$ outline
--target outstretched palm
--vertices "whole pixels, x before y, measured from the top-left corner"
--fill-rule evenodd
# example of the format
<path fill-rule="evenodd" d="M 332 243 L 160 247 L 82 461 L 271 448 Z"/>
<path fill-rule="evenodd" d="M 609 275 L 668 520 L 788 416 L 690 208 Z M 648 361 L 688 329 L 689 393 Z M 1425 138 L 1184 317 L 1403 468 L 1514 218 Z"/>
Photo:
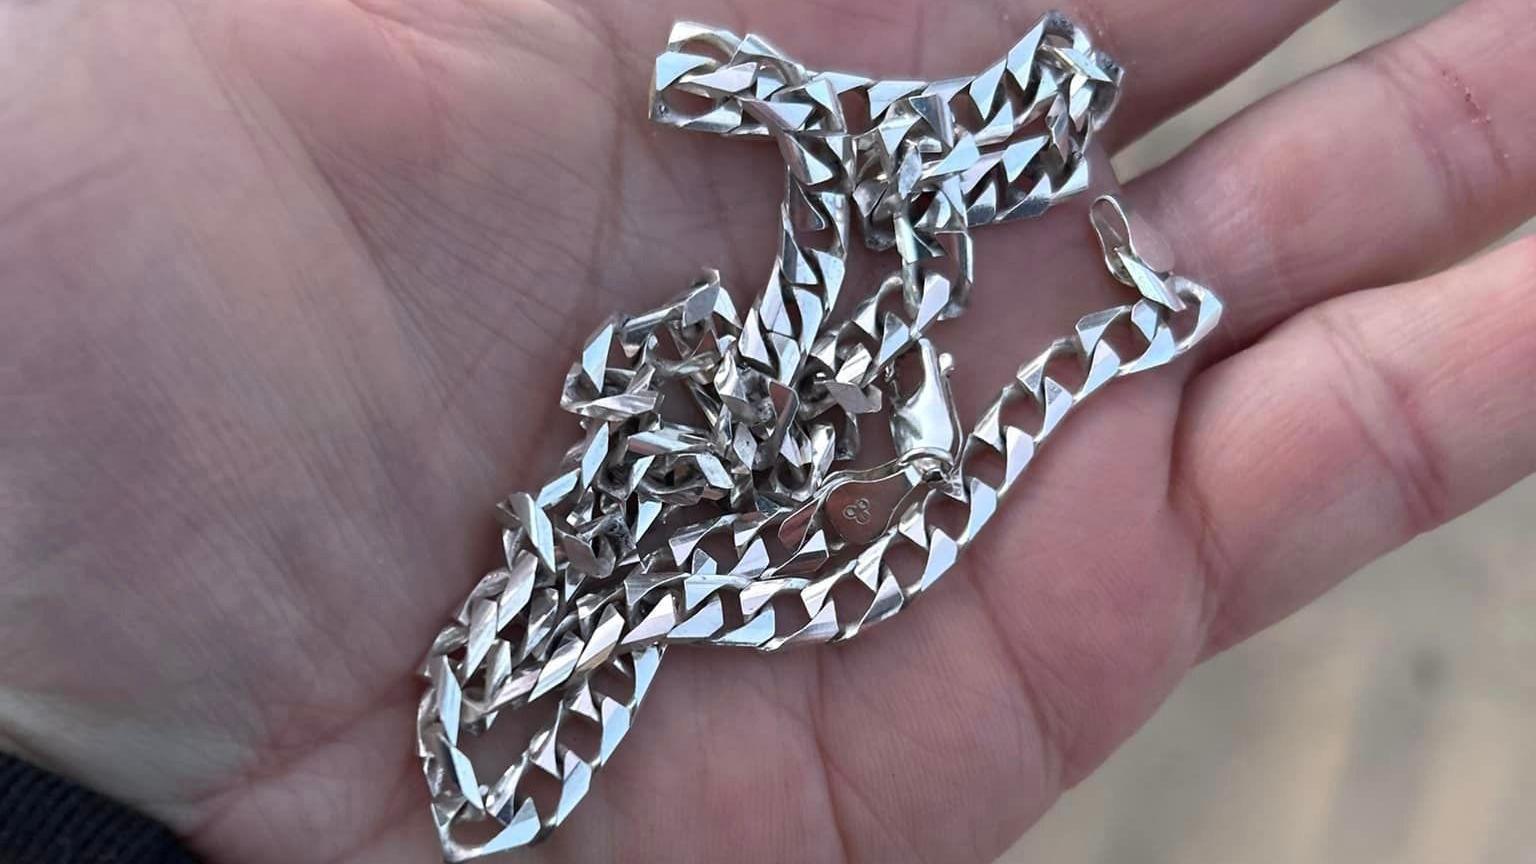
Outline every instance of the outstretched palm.
<path fill-rule="evenodd" d="M 677 293 L 702 264 L 722 266 L 731 284 L 757 283 L 770 256 L 779 180 L 772 149 L 651 129 L 641 116 L 650 58 L 676 16 L 769 34 L 814 65 L 894 75 L 954 74 L 981 68 L 1044 8 L 1031 2 L 927 5 L 917 0 L 751 6 L 711 3 L 329 0 L 21 4 L 0 12 L 7 65 L 0 156 L 0 341 L 6 348 L 0 419 L 0 728 L 9 747 L 165 818 L 212 861 L 428 861 L 437 853 L 410 739 L 420 653 L 444 616 L 483 569 L 495 544 L 487 503 L 539 480 L 576 433 L 553 399 L 574 347 L 608 310 L 646 308 Z M 1536 13 L 1525 0 L 1471 0 L 1448 17 L 1275 97 L 1126 191 L 1181 250 L 1184 271 L 1226 293 L 1230 312 L 1217 350 L 1117 389 L 1081 414 L 955 574 L 902 620 L 843 646 L 766 658 L 716 650 L 674 651 L 633 736 L 566 831 L 534 855 L 573 860 L 989 860 L 1135 729 L 1193 663 L 1287 614 L 1369 559 L 1488 497 L 1536 467 L 1536 248 L 1523 243 L 1416 283 L 1374 290 L 1461 259 L 1536 210 L 1536 103 L 1503 83 L 1536 73 Z M 1128 97 L 1105 140 L 1121 144 L 1242 67 L 1328 0 L 1130 0 L 1069 7 L 1129 69 Z M 1068 212 L 982 235 L 978 289 L 958 356 L 961 403 L 974 407 L 1023 358 L 1102 299 L 1084 220 Z"/>

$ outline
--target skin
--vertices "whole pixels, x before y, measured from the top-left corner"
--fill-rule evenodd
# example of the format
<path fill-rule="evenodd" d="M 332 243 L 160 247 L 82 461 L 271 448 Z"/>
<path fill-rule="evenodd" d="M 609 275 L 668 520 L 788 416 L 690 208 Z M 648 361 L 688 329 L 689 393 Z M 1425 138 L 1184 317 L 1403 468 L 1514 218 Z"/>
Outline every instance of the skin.
<path fill-rule="evenodd" d="M 0 5 L 0 690 L 0 745 L 164 819 L 210 862 L 421 862 L 437 854 L 410 742 L 418 662 L 432 634 L 498 550 L 490 505 L 510 490 L 538 485 L 577 430 L 555 407 L 560 378 L 584 335 L 610 310 L 648 308 L 678 293 L 701 265 L 719 265 L 744 297 L 766 277 L 779 181 L 773 148 L 651 128 L 642 117 L 649 60 L 678 16 L 764 33 L 810 65 L 925 77 L 981 69 L 1045 8 L 1032 0 L 930 5 L 908 0 L 761 3 L 492 0 L 51 0 Z M 1181 271 L 1224 292 L 1230 312 L 1211 347 L 1171 368 L 1117 385 L 1072 420 L 964 562 L 912 611 L 844 646 L 766 657 L 715 649 L 671 651 L 634 732 L 565 830 L 522 860 L 989 862 L 1139 726 L 1194 664 L 1293 612 L 1372 559 L 1476 505 L 1536 469 L 1536 243 L 1520 241 L 1466 260 L 1536 210 L 1536 103 L 1515 83 L 1536 74 L 1536 7 L 1528 0 L 1470 0 L 1438 21 L 1270 97 L 1125 191 L 1181 253 Z M 1061 3 L 1128 67 L 1131 86 L 1104 143 L 1113 150 L 1236 73 L 1329 3 L 1324 0 L 1085 0 Z M 961 406 L 974 409 L 1017 364 L 1082 314 L 1124 297 L 1100 275 L 1080 204 L 1033 224 L 984 231 L 974 311 L 938 338 L 956 353 Z"/>

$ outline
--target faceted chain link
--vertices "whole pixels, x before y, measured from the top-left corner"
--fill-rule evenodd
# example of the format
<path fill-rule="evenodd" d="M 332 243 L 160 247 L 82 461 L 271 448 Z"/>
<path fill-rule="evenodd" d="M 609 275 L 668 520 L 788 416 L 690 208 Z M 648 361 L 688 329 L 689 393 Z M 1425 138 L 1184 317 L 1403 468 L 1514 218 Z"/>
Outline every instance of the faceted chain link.
<path fill-rule="evenodd" d="M 775 141 L 787 165 L 778 254 L 767 286 L 743 315 L 712 270 L 675 301 L 645 313 L 613 317 L 589 339 L 566 379 L 561 407 L 578 417 L 583 439 L 568 451 L 554 478 L 536 492 L 514 494 L 499 505 L 505 564 L 482 578 L 434 641 L 423 671 L 429 683 L 418 710 L 417 740 L 445 860 L 463 861 L 537 842 L 565 820 L 625 736 L 670 643 L 704 643 L 774 651 L 789 645 L 845 640 L 899 612 L 938 580 L 986 525 L 1045 440 L 1082 401 L 1116 378 L 1164 365 L 1199 343 L 1217 324 L 1222 304 L 1209 290 L 1173 273 L 1161 240 L 1111 196 L 1097 200 L 1090 212 L 1110 277 L 1138 293 L 1135 301 L 1092 314 L 1021 369 L 968 433 L 961 430 L 948 389 L 949 361 L 926 335 L 932 326 L 963 313 L 972 284 L 972 228 L 1038 215 L 1089 187 L 1089 145 L 1118 99 L 1123 71 L 1064 16 L 1044 16 L 1003 58 L 976 76 L 931 82 L 880 80 L 806 69 L 758 37 L 680 22 L 655 65 L 650 116 L 659 123 L 697 132 Z M 854 221 L 868 247 L 896 251 L 900 266 L 844 317 L 835 317 Z M 521 724 L 542 709 L 519 755 L 503 766 L 480 765 L 470 754 L 495 723 Z M 875 468 L 859 468 L 859 421 L 873 414 L 888 421 L 896 456 Z"/>

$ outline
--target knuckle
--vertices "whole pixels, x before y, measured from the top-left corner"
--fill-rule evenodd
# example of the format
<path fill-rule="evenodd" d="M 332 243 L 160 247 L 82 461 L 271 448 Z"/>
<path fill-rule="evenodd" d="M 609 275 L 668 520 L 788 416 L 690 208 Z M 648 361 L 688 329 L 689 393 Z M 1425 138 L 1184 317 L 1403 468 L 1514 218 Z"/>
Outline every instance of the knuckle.
<path fill-rule="evenodd" d="M 1413 381 L 1404 381 L 1381 357 L 1352 334 L 1361 328 L 1345 303 L 1332 303 L 1313 308 L 1301 316 L 1300 323 L 1311 330 L 1317 343 L 1333 358 L 1337 374 L 1324 379 L 1343 417 L 1347 419 L 1361 451 L 1376 462 L 1394 487 L 1406 537 L 1415 536 L 1447 522 L 1452 514 L 1452 495 L 1440 444 L 1424 418 Z"/>

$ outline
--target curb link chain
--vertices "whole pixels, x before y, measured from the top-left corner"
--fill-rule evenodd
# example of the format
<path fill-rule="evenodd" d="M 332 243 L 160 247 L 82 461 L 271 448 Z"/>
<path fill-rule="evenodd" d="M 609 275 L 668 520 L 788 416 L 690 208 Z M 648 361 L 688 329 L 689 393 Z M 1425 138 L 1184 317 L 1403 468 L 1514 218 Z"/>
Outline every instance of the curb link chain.
<path fill-rule="evenodd" d="M 429 683 L 418 710 L 417 741 L 445 861 L 464 861 L 538 842 L 567 818 L 627 733 L 669 644 L 702 643 L 775 651 L 791 645 L 845 640 L 901 611 L 942 576 L 983 529 L 1044 441 L 1082 401 L 1116 378 L 1165 365 L 1205 338 L 1221 316 L 1221 301 L 1208 289 L 1175 274 L 1159 237 L 1110 196 L 1089 210 L 1110 277 L 1139 294 L 1133 302 L 1093 313 L 1019 370 L 969 432 L 961 430 L 948 388 L 949 360 L 926 335 L 931 326 L 963 312 L 972 284 L 972 228 L 1035 216 L 1089 188 L 1089 145 L 1118 99 L 1123 72 L 1067 17 L 1050 12 L 1000 60 L 976 76 L 931 82 L 883 80 L 806 69 L 758 37 L 679 22 L 655 65 L 650 117 L 678 129 L 776 142 L 787 166 L 778 255 L 767 288 L 742 315 L 712 270 L 670 305 L 606 321 L 588 341 L 566 379 L 560 406 L 579 418 L 583 435 L 546 486 L 501 502 L 505 564 L 482 578 L 432 644 L 423 672 Z M 896 251 L 901 265 L 844 318 L 834 320 L 855 220 L 868 247 Z M 537 700 L 548 709 L 518 756 L 504 767 L 479 765 L 466 751 L 505 714 L 523 721 Z M 874 468 L 857 468 L 860 417 L 886 415 L 896 458 Z"/>

